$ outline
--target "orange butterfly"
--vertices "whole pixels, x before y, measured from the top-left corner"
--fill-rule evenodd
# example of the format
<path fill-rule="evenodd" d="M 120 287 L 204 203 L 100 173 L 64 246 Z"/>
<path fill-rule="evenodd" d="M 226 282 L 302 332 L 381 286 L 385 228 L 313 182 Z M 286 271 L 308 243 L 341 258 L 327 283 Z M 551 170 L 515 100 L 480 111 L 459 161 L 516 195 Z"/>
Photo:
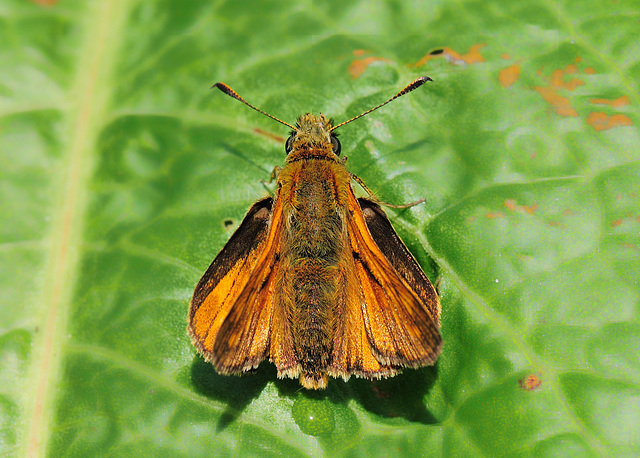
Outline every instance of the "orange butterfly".
<path fill-rule="evenodd" d="M 352 375 L 373 379 L 396 375 L 404 367 L 417 367 L 435 363 L 442 345 L 439 329 L 440 305 L 436 291 L 394 230 L 382 208 L 373 199 L 357 198 L 351 186 L 352 178 L 368 190 L 356 176 L 347 171 L 344 160 L 339 157 L 341 147 L 334 130 L 417 88 L 431 79 L 421 76 L 389 100 L 337 126 L 323 115 L 305 114 L 292 126 L 254 107 L 222 82 L 214 86 L 235 99 L 293 129 L 286 143 L 286 165 L 278 172 L 276 195 L 259 200 L 250 208 L 242 223 L 197 284 L 190 306 L 188 331 L 197 350 L 223 374 L 238 374 L 255 369 L 267 357 L 277 368 L 279 377 L 299 378 L 301 385 L 309 389 L 326 388 L 329 376 L 347 379 Z"/>

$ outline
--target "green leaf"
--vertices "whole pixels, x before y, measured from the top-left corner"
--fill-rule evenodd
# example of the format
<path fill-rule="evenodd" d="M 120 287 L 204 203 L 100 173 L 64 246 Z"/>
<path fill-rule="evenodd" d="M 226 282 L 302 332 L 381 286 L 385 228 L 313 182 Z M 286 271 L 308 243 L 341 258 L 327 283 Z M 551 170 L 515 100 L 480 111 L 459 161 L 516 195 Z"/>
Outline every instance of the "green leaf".
<path fill-rule="evenodd" d="M 640 51 L 637 2 L 438 1 L 368 2 L 201 2 L 112 0 L 5 0 L 0 8 L 0 298 L 0 455 L 63 456 L 339 455 L 360 456 L 574 455 L 631 456 L 640 454 L 640 163 L 639 108 Z M 185 332 L 187 308 L 195 283 L 238 225 L 251 203 L 268 193 L 262 183 L 283 160 L 287 129 L 209 87 L 223 80 L 254 105 L 290 123 L 302 112 L 323 112 L 340 122 L 380 103 L 422 74 L 436 80 L 340 130 L 343 154 L 352 170 L 385 202 L 405 203 L 426 197 L 426 204 L 388 212 L 395 227 L 432 279 L 440 277 L 444 349 L 437 365 L 376 382 L 332 380 L 324 393 L 305 392 L 295 380 L 279 380 L 271 363 L 244 377 L 222 377 L 196 354 Z"/>

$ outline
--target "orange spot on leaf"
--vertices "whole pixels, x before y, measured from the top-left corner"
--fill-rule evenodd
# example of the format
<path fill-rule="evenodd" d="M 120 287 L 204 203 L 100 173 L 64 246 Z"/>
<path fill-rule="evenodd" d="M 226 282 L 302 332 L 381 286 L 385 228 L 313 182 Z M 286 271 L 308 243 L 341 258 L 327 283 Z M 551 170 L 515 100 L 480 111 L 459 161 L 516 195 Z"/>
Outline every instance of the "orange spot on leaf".
<path fill-rule="evenodd" d="M 467 54 L 461 56 L 464 62 L 468 64 L 480 62 L 484 62 L 485 60 L 479 51 L 487 44 L 482 44 L 477 44 L 472 46 Z"/>
<path fill-rule="evenodd" d="M 362 49 L 357 49 L 353 51 L 353 55 L 357 57 L 364 55 L 367 51 Z"/>
<path fill-rule="evenodd" d="M 603 112 L 590 112 L 586 119 L 587 124 L 591 125 L 596 131 L 606 130 L 614 127 L 625 126 L 629 126 L 633 125 L 631 120 L 626 114 L 615 114 L 610 116 Z"/>
<path fill-rule="evenodd" d="M 375 57 L 365 57 L 367 58 L 353 60 L 348 70 L 354 79 L 362 75 L 369 65 L 373 63 L 378 61 L 387 62 L 393 62 L 390 60 L 385 58 Z"/>
<path fill-rule="evenodd" d="M 484 216 L 489 219 L 503 218 L 504 216 L 501 212 L 497 212 L 493 213 L 489 212 Z"/>
<path fill-rule="evenodd" d="M 443 48 L 441 53 L 435 54 L 430 53 L 426 55 L 413 65 L 415 68 L 423 65 L 430 60 L 435 58 L 442 57 L 455 65 L 470 64 L 486 61 L 479 52 L 482 47 L 486 46 L 486 43 L 472 45 L 469 52 L 463 55 L 447 47 Z"/>
<path fill-rule="evenodd" d="M 509 60 L 511 59 L 510 55 L 506 53 L 503 53 L 501 56 L 502 59 Z"/>
<path fill-rule="evenodd" d="M 560 116 L 574 117 L 578 116 L 577 111 L 571 107 L 569 100 L 565 97 L 559 95 L 553 88 L 547 87 L 543 87 L 537 86 L 535 89 L 541 94 L 545 101 L 551 105 L 556 111 Z"/>
<path fill-rule="evenodd" d="M 522 212 L 530 214 L 534 214 L 534 212 L 538 209 L 538 205 L 535 203 L 529 206 L 523 205 L 518 205 L 514 199 L 509 199 L 504 202 L 504 206 L 508 209 L 512 211 Z"/>
<path fill-rule="evenodd" d="M 542 381 L 536 374 L 531 374 L 524 378 L 518 381 L 520 386 L 523 390 L 530 391 L 535 390 L 542 385 Z"/>
<path fill-rule="evenodd" d="M 624 248 L 631 249 L 635 250 L 640 251 L 636 245 L 629 243 L 623 243 L 622 245 Z"/>
<path fill-rule="evenodd" d="M 563 78 L 565 72 L 560 69 L 553 71 L 551 78 L 551 83 L 554 87 L 559 88 L 563 88 L 572 91 L 577 87 L 581 86 L 585 84 L 582 80 L 575 78 L 569 80 L 565 82 Z"/>
<path fill-rule="evenodd" d="M 584 73 L 587 74 L 595 74 L 595 70 L 591 67 L 588 67 L 584 69 Z"/>
<path fill-rule="evenodd" d="M 621 225 L 623 222 L 623 220 L 621 219 L 616 219 L 618 220 L 614 220 L 611 224 L 612 227 L 616 227 Z"/>
<path fill-rule="evenodd" d="M 602 98 L 590 99 L 590 102 L 594 104 L 608 105 L 617 108 L 630 104 L 630 100 L 628 96 L 622 96 L 618 98 L 611 100 Z"/>
<path fill-rule="evenodd" d="M 508 67 L 501 70 L 499 74 L 499 82 L 502 87 L 509 87 L 517 81 L 520 75 L 520 67 L 517 63 L 513 65 Z"/>

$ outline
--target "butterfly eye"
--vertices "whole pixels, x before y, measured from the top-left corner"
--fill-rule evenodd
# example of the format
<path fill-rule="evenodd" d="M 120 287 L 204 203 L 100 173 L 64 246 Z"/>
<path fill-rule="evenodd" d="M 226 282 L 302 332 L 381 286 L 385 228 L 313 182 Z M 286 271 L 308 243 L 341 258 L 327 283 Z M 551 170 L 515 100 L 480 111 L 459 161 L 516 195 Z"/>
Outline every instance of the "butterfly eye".
<path fill-rule="evenodd" d="M 293 148 L 293 139 L 294 135 L 292 134 L 287 140 L 285 146 L 285 151 L 287 155 L 292 152 Z"/>
<path fill-rule="evenodd" d="M 335 155 L 338 156 L 340 155 L 341 149 L 341 145 L 339 140 L 333 135 L 331 135 L 332 150 Z"/>

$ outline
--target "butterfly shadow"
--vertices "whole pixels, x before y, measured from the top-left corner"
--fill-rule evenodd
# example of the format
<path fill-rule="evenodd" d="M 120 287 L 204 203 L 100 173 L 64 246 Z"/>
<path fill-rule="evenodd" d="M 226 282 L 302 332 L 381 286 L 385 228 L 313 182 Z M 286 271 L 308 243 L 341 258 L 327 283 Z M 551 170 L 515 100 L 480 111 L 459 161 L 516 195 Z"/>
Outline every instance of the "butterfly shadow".
<path fill-rule="evenodd" d="M 351 378 L 348 382 L 336 381 L 336 388 L 341 390 L 348 399 L 353 399 L 370 412 L 379 416 L 389 418 L 401 417 L 409 421 L 425 424 L 435 424 L 440 422 L 431 412 L 425 404 L 424 398 L 436 382 L 438 375 L 437 363 L 436 365 L 417 369 L 404 369 L 402 373 L 394 377 L 372 381 L 359 378 Z"/>
<path fill-rule="evenodd" d="M 276 368 L 271 365 L 263 364 L 256 370 L 241 376 L 229 376 L 218 374 L 212 364 L 208 363 L 200 356 L 195 356 L 191 368 L 191 381 L 196 391 L 205 396 L 225 403 L 226 407 L 217 424 L 217 431 L 222 431 L 236 420 L 251 401 L 259 396 L 269 382 L 277 378 Z"/>
<path fill-rule="evenodd" d="M 373 414 L 388 418 L 401 417 L 409 421 L 427 424 L 433 424 L 439 421 L 428 409 L 424 402 L 424 398 L 437 379 L 437 365 L 413 370 L 405 369 L 403 373 L 391 378 L 372 381 L 353 377 L 347 382 L 341 380 L 331 379 L 327 389 L 316 391 L 303 389 L 297 380 L 287 379 L 278 379 L 275 367 L 269 363 L 264 363 L 256 370 L 241 376 L 228 376 L 218 374 L 212 365 L 198 355 L 193 361 L 191 368 L 191 380 L 194 388 L 202 395 L 225 403 L 226 407 L 217 424 L 217 431 L 222 431 L 234 422 L 251 402 L 260 395 L 269 382 L 274 382 L 280 396 L 292 397 L 305 396 L 317 399 L 326 399 L 335 404 L 345 404 L 353 399 Z"/>

